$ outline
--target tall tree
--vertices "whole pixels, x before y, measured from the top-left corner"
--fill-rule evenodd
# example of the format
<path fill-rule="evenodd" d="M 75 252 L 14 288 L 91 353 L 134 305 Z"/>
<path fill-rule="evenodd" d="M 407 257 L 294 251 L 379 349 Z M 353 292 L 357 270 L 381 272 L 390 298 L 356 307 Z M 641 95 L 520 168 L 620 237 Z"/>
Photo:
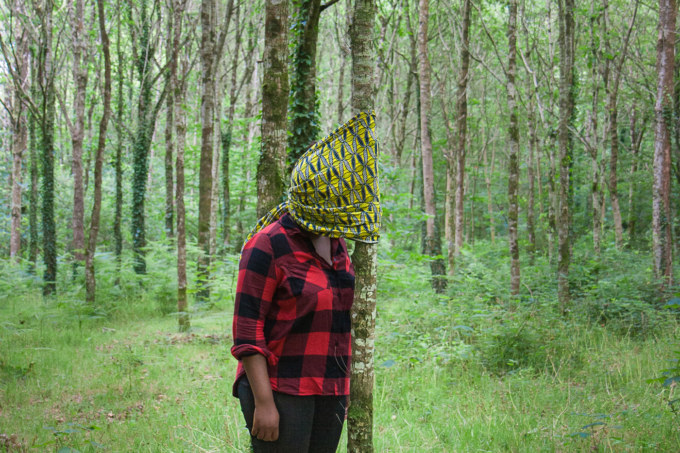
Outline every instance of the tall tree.
<path fill-rule="evenodd" d="M 186 73 L 180 81 L 176 69 L 170 78 L 170 88 L 173 92 L 173 102 L 176 144 L 176 174 L 175 195 L 177 231 L 177 270 L 178 286 L 177 297 L 178 327 L 181 332 L 186 331 L 190 326 L 190 321 L 187 311 L 186 239 L 185 205 L 184 196 L 185 183 L 184 172 L 184 158 L 186 134 L 186 113 L 183 106 L 186 95 L 186 86 L 187 80 Z M 174 26 L 172 40 L 173 55 L 175 59 L 179 59 L 181 37 L 184 13 L 186 6 L 186 0 L 173 0 L 172 5 Z"/>
<path fill-rule="evenodd" d="M 203 0 L 201 4 L 201 45 L 200 49 L 202 73 L 201 80 L 201 145 L 199 177 L 198 247 L 200 251 L 197 262 L 197 278 L 198 284 L 197 299 L 208 302 L 210 294 L 209 288 L 210 270 L 214 233 L 214 202 L 216 194 L 214 184 L 217 159 L 215 147 L 216 102 L 218 95 L 217 75 L 233 9 L 234 0 L 230 0 L 226 8 L 226 17 L 222 25 L 218 29 L 217 18 L 217 5 L 215 0 Z"/>
<path fill-rule="evenodd" d="M 467 125 L 468 107 L 467 94 L 469 79 L 469 64 L 470 60 L 469 39 L 471 8 L 471 0 L 463 0 L 463 8 L 462 15 L 459 71 L 457 77 L 456 102 L 456 114 L 455 118 L 456 136 L 449 141 L 455 141 L 455 152 L 447 154 L 447 167 L 446 222 L 445 235 L 447 239 L 448 259 L 448 275 L 453 275 L 455 271 L 455 260 L 462 248 L 463 238 L 464 193 L 465 181 L 465 163 L 467 143 Z M 447 117 L 446 122 L 448 135 L 451 128 Z"/>
<path fill-rule="evenodd" d="M 421 144 L 423 175 L 423 189 L 426 220 L 425 241 L 426 254 L 431 255 L 432 286 L 438 292 L 444 292 L 446 288 L 445 267 L 443 260 L 439 257 L 441 253 L 441 243 L 436 226 L 437 213 L 436 208 L 432 148 L 430 126 L 431 97 L 430 88 L 430 66 L 427 47 L 428 37 L 429 0 L 420 0 L 419 5 L 418 48 L 419 55 L 418 70 L 420 77 L 420 98 L 421 112 L 420 116 Z"/>
<path fill-rule="evenodd" d="M 623 226 L 618 191 L 618 166 L 619 144 L 618 109 L 618 95 L 624 63 L 627 57 L 629 41 L 637 15 L 639 1 L 636 2 L 629 26 L 620 50 L 615 55 L 610 43 L 608 33 L 605 42 L 605 47 L 613 65 L 613 73 L 606 87 L 607 95 L 607 112 L 609 120 L 610 159 L 608 185 L 614 222 L 616 245 L 619 250 L 623 245 Z M 608 0 L 604 1 L 604 21 L 609 23 L 609 9 Z"/>
<path fill-rule="evenodd" d="M 96 288 L 94 258 L 100 221 L 102 190 L 102 178 L 104 154 L 107 138 L 108 123 L 111 112 L 111 63 L 109 38 L 106 29 L 106 20 L 104 6 L 104 0 L 97 0 L 98 20 L 101 46 L 104 57 L 104 84 L 102 96 L 103 106 L 103 112 L 99 127 L 99 138 L 95 157 L 94 180 L 94 196 L 85 261 L 86 300 L 91 303 L 95 302 Z"/>
<path fill-rule="evenodd" d="M 317 137 L 320 129 L 317 107 L 316 82 L 316 61 L 319 19 L 321 12 L 321 0 L 295 0 L 296 10 L 294 16 L 294 22 L 291 28 L 293 33 L 294 47 L 292 62 L 292 77 L 290 89 L 290 115 L 291 119 L 288 143 L 289 151 L 288 161 L 290 169 L 297 160 Z"/>
<path fill-rule="evenodd" d="M 561 309 L 565 313 L 570 303 L 569 276 L 569 270 L 571 258 L 571 193 L 573 154 L 573 139 L 572 135 L 575 106 L 575 69 L 574 65 L 575 45 L 574 0 L 559 0 L 559 24 L 560 34 L 559 38 L 560 60 L 559 111 L 558 137 L 559 154 L 558 239 L 558 296 Z"/>
<path fill-rule="evenodd" d="M 164 215 L 166 236 L 170 238 L 174 236 L 174 183 L 173 176 L 174 132 L 175 125 L 174 116 L 174 91 L 172 87 L 171 80 L 176 77 L 177 69 L 177 53 L 174 47 L 173 32 L 173 28 L 177 26 L 173 12 L 173 8 L 171 5 L 167 15 L 166 60 L 168 67 L 166 74 L 166 83 L 168 86 L 168 93 L 166 99 L 165 149 L 164 170 L 165 168 L 165 217 Z"/>
<path fill-rule="evenodd" d="M 8 52 L 4 45 L 2 49 L 6 64 L 10 70 L 14 85 L 11 91 L 11 99 L 9 107 L 9 114 L 11 123 L 12 141 L 11 201 L 10 206 L 11 223 L 10 232 L 10 258 L 18 260 L 21 246 L 22 189 L 22 168 L 28 142 L 28 134 L 27 111 L 25 98 L 29 90 L 29 73 L 30 59 L 29 46 L 30 36 L 20 18 L 26 14 L 23 2 L 14 2 L 10 11 L 12 19 L 11 40 L 12 50 Z"/>
<path fill-rule="evenodd" d="M 517 97 L 516 78 L 517 30 L 517 0 L 510 0 L 507 37 L 508 37 L 508 63 L 506 73 L 506 85 L 508 105 L 510 116 L 508 129 L 509 141 L 509 166 L 508 189 L 508 229 L 511 264 L 511 295 L 518 296 L 520 287 L 519 241 L 518 234 L 518 214 L 519 208 L 518 203 L 519 181 L 519 133 Z"/>
<path fill-rule="evenodd" d="M 659 0 L 659 19 L 657 49 L 657 91 L 655 107 L 655 133 L 654 154 L 653 213 L 653 244 L 654 270 L 656 277 L 662 280 L 662 288 L 670 285 L 673 279 L 671 247 L 671 226 L 672 220 L 670 200 L 671 145 L 670 140 L 671 127 L 669 123 L 672 116 L 673 80 L 675 52 L 677 6 L 676 0 Z"/>
<path fill-rule="evenodd" d="M 285 185 L 285 163 L 287 138 L 288 74 L 288 2 L 280 0 L 265 0 L 265 30 L 264 69 L 262 85 L 262 111 L 261 134 L 262 149 L 257 170 L 257 216 L 262 216 L 281 202 Z"/>
<path fill-rule="evenodd" d="M 73 103 L 73 115 L 71 119 L 66 108 L 63 104 L 62 109 L 71 134 L 72 152 L 73 198 L 73 214 L 71 226 L 73 235 L 72 242 L 72 247 L 74 258 L 74 272 L 76 271 L 78 264 L 83 262 L 85 257 L 85 235 L 84 222 L 85 198 L 83 178 L 83 145 L 85 133 L 85 101 L 88 82 L 88 42 L 89 34 L 85 31 L 84 20 L 84 0 L 75 0 L 71 14 L 73 61 L 74 96 Z"/>
<path fill-rule="evenodd" d="M 55 151 L 54 142 L 54 129 L 56 109 L 55 100 L 55 80 L 56 72 L 53 57 L 53 0 L 46 0 L 35 4 L 36 12 L 40 22 L 38 78 L 41 93 L 40 106 L 40 124 L 42 181 L 41 185 L 42 199 L 43 254 L 45 264 L 43 294 L 47 296 L 56 293 L 57 260 L 56 225 L 54 211 L 54 201 L 55 197 L 54 188 L 54 155 Z"/>
<path fill-rule="evenodd" d="M 116 43 L 117 65 L 116 117 L 115 121 L 116 133 L 116 148 L 114 161 L 115 181 L 115 210 L 113 227 L 114 241 L 114 252 L 116 257 L 117 269 L 119 271 L 121 266 L 123 242 L 121 225 L 122 221 L 123 189 L 123 152 L 124 130 L 123 124 L 124 102 L 123 94 L 124 76 L 124 60 L 123 51 L 121 45 L 121 27 L 122 29 L 121 14 L 122 6 L 120 0 L 117 1 L 117 28 Z"/>
<path fill-rule="evenodd" d="M 373 453 L 373 395 L 374 373 L 374 347 L 377 287 L 377 244 L 356 243 L 352 258 L 356 273 L 355 299 L 352 309 L 352 360 L 350 392 L 350 405 L 348 415 L 348 453 Z M 351 83 L 352 89 L 351 105 L 353 113 L 372 110 L 374 106 L 375 87 L 373 79 L 375 62 L 374 51 L 372 44 L 374 34 L 375 16 L 375 2 L 371 0 L 356 0 L 349 32 L 352 61 Z"/>
<path fill-rule="evenodd" d="M 137 58 L 135 62 L 140 88 L 137 109 L 137 126 L 134 139 L 133 150 L 132 207 L 131 223 L 133 243 L 133 248 L 135 256 L 134 267 L 136 273 L 141 274 L 146 273 L 145 249 L 146 245 L 145 220 L 145 209 L 149 154 L 157 110 L 153 108 L 152 102 L 154 77 L 152 72 L 155 49 L 151 39 L 151 19 L 148 9 L 148 0 L 140 0 L 140 32 L 136 50 Z M 132 16 L 132 7 L 129 12 Z"/>
<path fill-rule="evenodd" d="M 210 259 L 210 216 L 212 205 L 212 198 L 213 182 L 212 167 L 214 148 L 214 141 L 216 81 L 216 73 L 219 60 L 216 54 L 217 36 L 216 32 L 217 14 L 215 0 L 202 0 L 200 12 L 201 22 L 201 46 L 200 50 L 201 60 L 201 145 L 199 179 L 198 245 L 200 250 L 198 262 L 198 287 L 197 296 L 199 300 L 208 300 L 209 296 L 208 284 Z"/>

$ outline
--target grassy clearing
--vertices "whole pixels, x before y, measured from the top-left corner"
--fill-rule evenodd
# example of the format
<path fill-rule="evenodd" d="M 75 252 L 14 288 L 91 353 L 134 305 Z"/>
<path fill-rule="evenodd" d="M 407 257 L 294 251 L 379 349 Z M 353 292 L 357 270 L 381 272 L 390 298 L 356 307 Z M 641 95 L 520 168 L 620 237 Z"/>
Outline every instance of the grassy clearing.
<path fill-rule="evenodd" d="M 509 305 L 496 278 L 503 269 L 487 269 L 471 257 L 453 284 L 449 298 L 436 297 L 428 288 L 426 265 L 410 265 L 382 259 L 376 345 L 375 445 L 379 452 L 616 451 L 677 451 L 680 444 L 680 419 L 667 408 L 674 388 L 646 381 L 658 376 L 677 347 L 678 325 L 673 315 L 655 311 L 652 321 L 625 330 L 625 315 L 599 322 L 588 321 L 588 311 L 575 312 L 568 320 L 553 314 L 550 304 L 552 293 L 534 290 L 522 300 Z M 192 316 L 192 333 L 176 334 L 175 318 L 158 301 L 159 291 L 125 290 L 98 311 L 78 304 L 78 293 L 62 295 L 59 299 L 44 302 L 30 282 L 5 292 L 0 300 L 0 451 L 248 452 L 248 439 L 237 402 L 230 392 L 236 362 L 229 355 L 232 302 L 226 297 L 211 309 L 196 311 Z M 545 275 L 528 269 L 524 277 L 529 287 L 542 288 Z M 230 294 L 233 277 L 229 274 L 220 284 L 220 293 Z M 597 306 L 598 300 L 592 298 L 584 306 Z"/>

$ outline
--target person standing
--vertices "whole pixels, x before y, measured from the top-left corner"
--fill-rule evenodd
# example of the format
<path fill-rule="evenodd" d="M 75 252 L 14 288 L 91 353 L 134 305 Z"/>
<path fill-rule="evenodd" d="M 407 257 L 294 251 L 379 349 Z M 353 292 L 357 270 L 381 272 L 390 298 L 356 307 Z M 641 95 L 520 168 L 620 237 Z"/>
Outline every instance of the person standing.
<path fill-rule="evenodd" d="M 236 293 L 233 327 L 234 344 L 230 352 L 239 361 L 232 394 L 238 397 L 255 452 L 334 452 L 339 442 L 348 404 L 351 351 L 351 311 L 354 295 L 354 272 L 344 238 L 373 243 L 378 241 L 381 214 L 378 180 L 378 147 L 374 137 L 375 117 L 374 112 L 362 112 L 308 149 L 294 166 L 287 199 L 261 219 L 246 240 L 241 255 Z"/>

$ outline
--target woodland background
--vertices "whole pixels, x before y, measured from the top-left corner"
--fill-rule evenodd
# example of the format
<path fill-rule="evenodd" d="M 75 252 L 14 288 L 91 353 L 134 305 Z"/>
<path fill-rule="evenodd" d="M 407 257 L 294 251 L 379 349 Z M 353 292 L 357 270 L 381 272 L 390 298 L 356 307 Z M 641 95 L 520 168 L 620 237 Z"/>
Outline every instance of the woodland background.
<path fill-rule="evenodd" d="M 677 339 L 680 290 L 677 283 L 680 224 L 680 77 L 675 0 L 646 1 L 592 0 L 419 0 L 244 1 L 234 0 L 5 0 L 0 7 L 0 160 L 0 379 L 0 448 L 9 451 L 246 451 L 248 441 L 236 400 L 229 395 L 235 364 L 229 355 L 231 315 L 239 249 L 258 216 L 282 200 L 289 166 L 308 146 L 361 110 L 376 110 L 383 216 L 380 245 L 357 245 L 353 256 L 359 278 L 354 356 L 363 373 L 353 376 L 353 412 L 349 419 L 348 451 L 647 451 L 674 451 L 680 443 L 675 387 L 680 375 Z"/>

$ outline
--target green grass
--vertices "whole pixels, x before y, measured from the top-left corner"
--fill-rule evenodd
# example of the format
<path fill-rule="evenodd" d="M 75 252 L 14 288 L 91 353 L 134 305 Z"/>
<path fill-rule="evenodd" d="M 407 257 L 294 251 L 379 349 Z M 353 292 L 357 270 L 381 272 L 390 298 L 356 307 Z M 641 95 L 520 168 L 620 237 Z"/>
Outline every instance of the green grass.
<path fill-rule="evenodd" d="M 660 375 L 677 348 L 678 324 L 672 315 L 655 310 L 653 328 L 647 326 L 638 334 L 613 322 L 592 322 L 585 310 L 565 319 L 555 314 L 553 294 L 545 288 L 546 274 L 528 267 L 525 279 L 533 295 L 509 304 L 494 266 L 483 267 L 470 255 L 464 269 L 452 280 L 449 297 L 436 296 L 428 289 L 427 265 L 381 259 L 376 337 L 375 444 L 378 452 L 677 451 L 680 444 L 680 419 L 667 406 L 676 388 L 646 381 Z M 193 312 L 191 333 L 177 334 L 175 317 L 158 300 L 159 288 L 143 291 L 129 283 L 126 290 L 102 289 L 107 298 L 97 311 L 80 303 L 81 288 L 45 302 L 33 284 L 3 272 L 3 282 L 14 281 L 0 296 L 0 451 L 246 452 L 249 440 L 236 399 L 230 395 L 236 362 L 230 355 L 233 277 L 229 271 L 219 282 L 220 297 L 214 308 Z M 585 295 L 592 304 L 597 302 L 592 292 Z"/>

